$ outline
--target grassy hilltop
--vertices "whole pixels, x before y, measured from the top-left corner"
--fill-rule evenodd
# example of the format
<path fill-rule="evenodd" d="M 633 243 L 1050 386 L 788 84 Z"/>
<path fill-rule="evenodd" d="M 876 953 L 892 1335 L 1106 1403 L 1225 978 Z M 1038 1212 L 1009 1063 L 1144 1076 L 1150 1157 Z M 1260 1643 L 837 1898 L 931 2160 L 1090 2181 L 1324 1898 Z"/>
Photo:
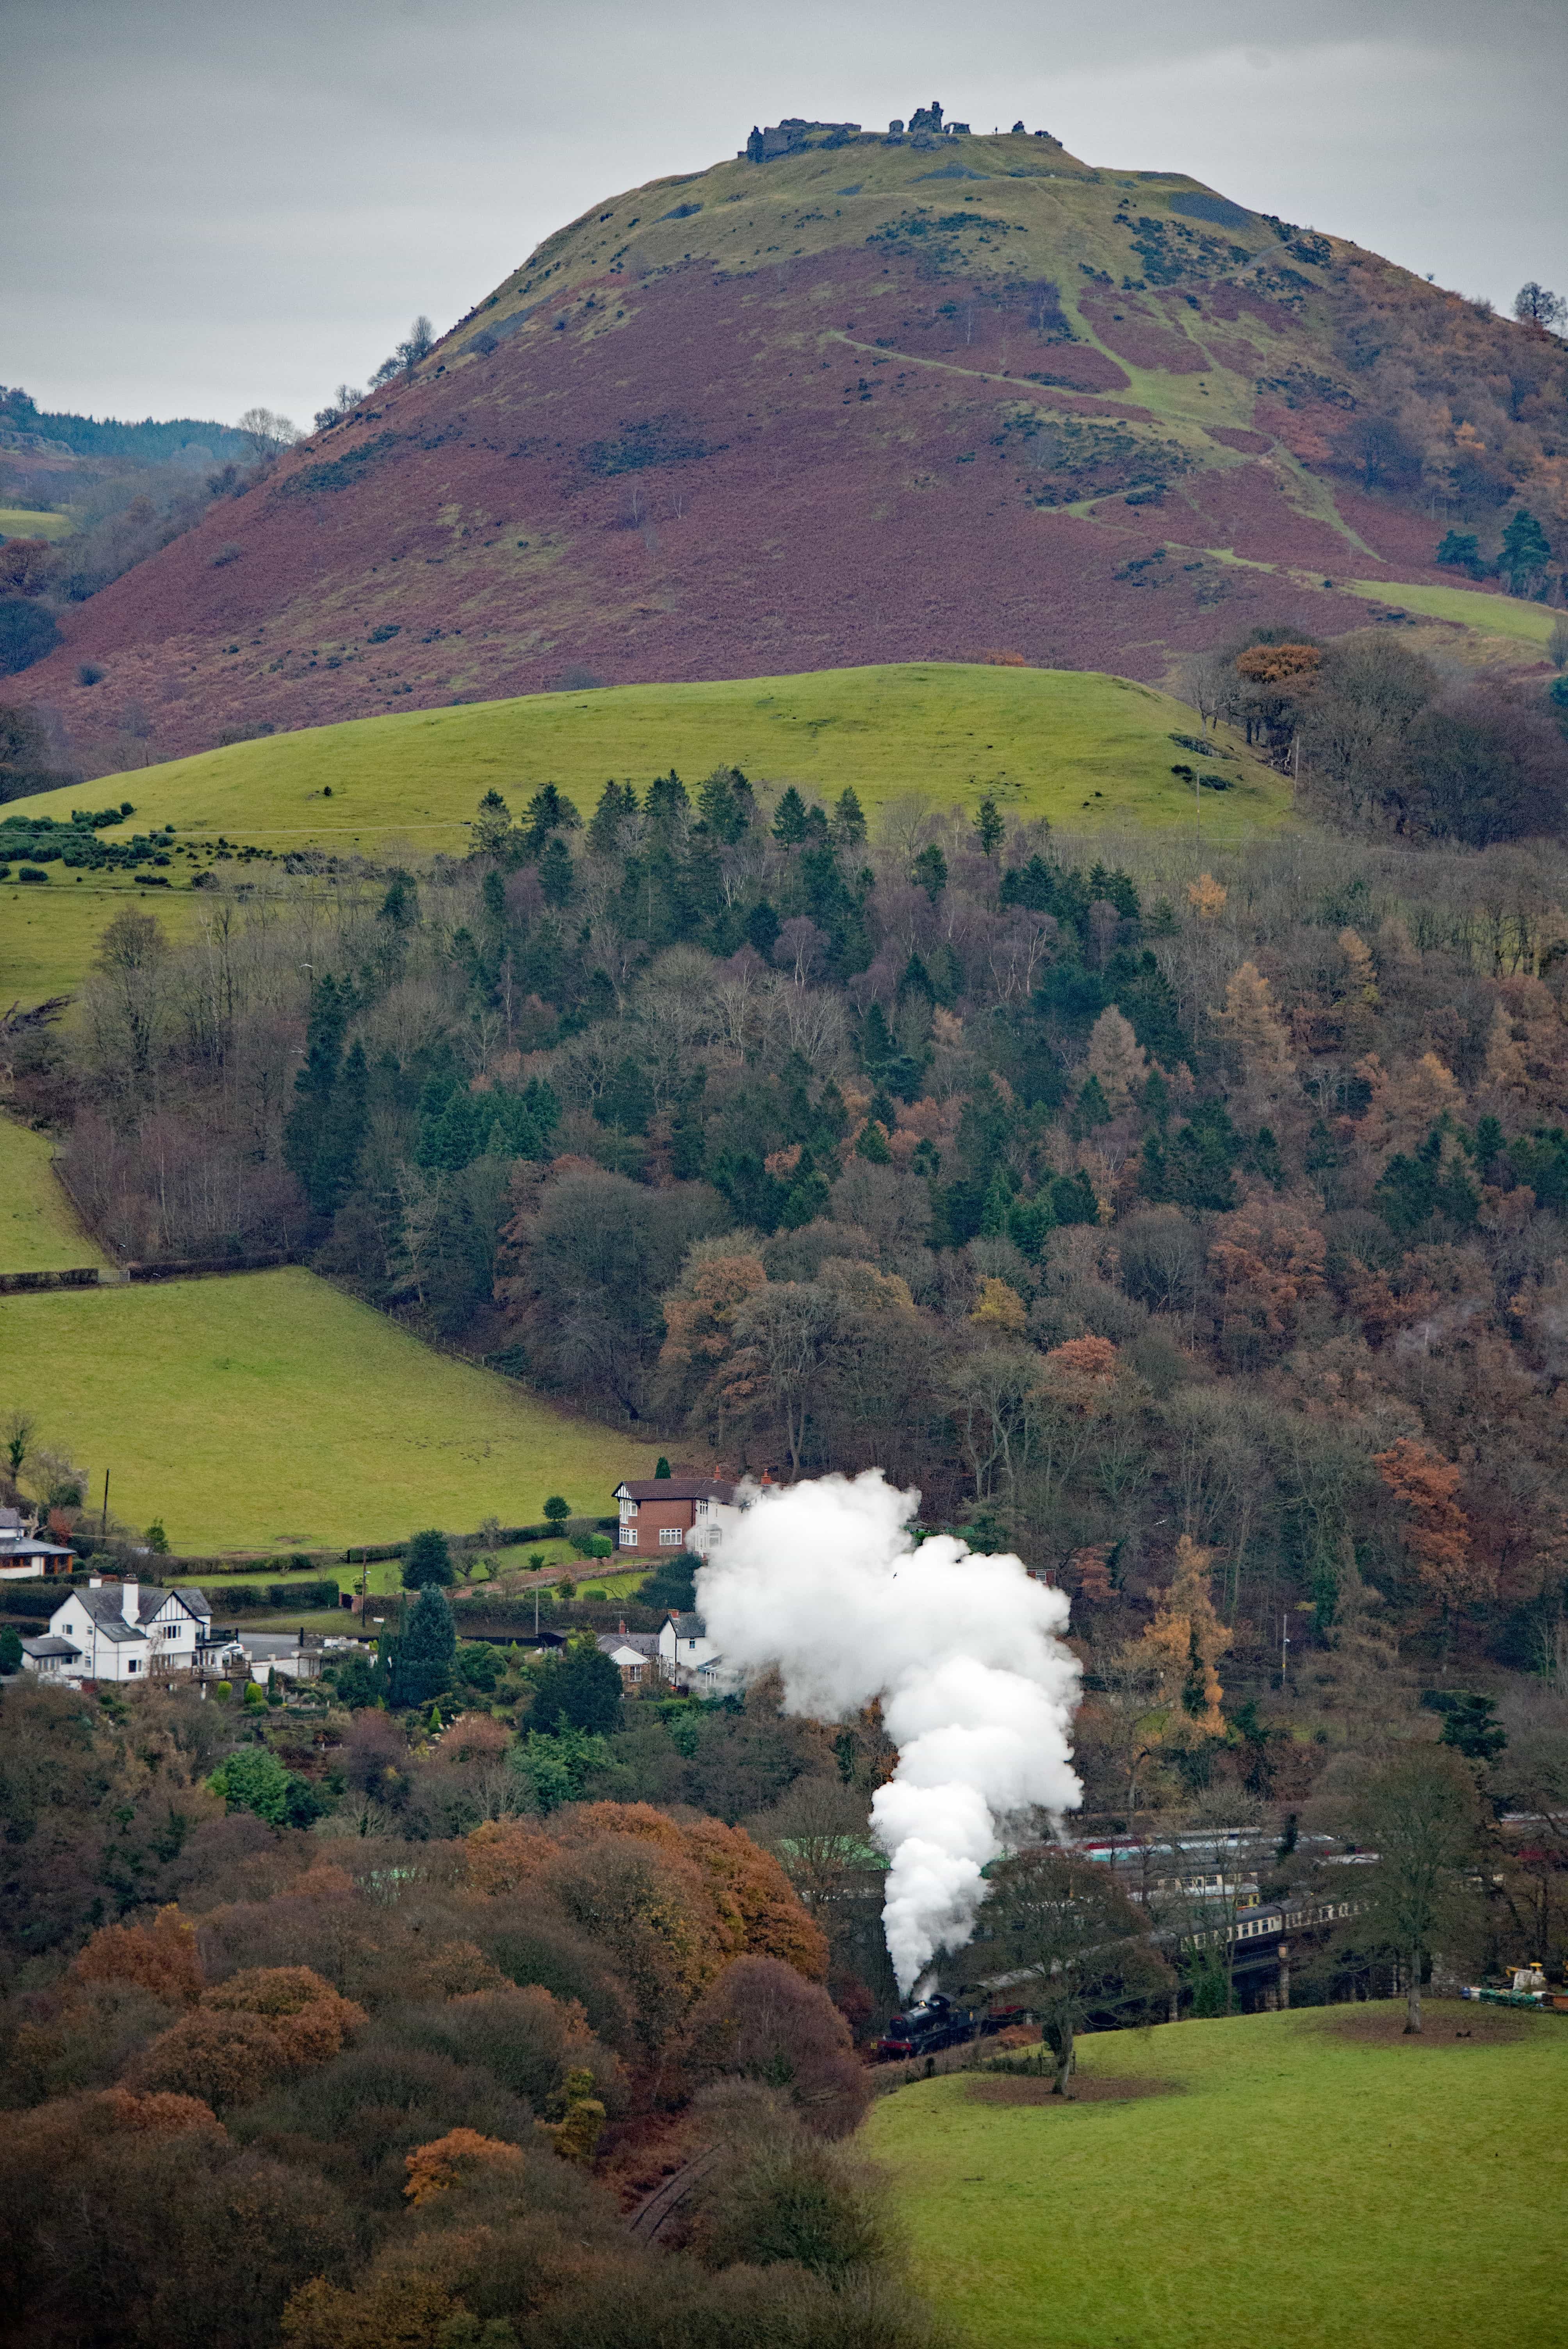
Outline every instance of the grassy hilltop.
<path fill-rule="evenodd" d="M 1197 730 L 1195 713 L 1170 696 L 1117 677 L 992 666 L 928 663 L 719 682 L 624 687 L 606 691 L 547 694 L 322 728 L 233 746 L 135 774 L 136 814 L 105 838 L 172 823 L 183 838 L 218 835 L 286 849 L 308 844 L 374 854 L 394 835 L 424 853 L 461 850 L 478 800 L 491 786 L 511 798 L 554 780 L 588 816 L 607 776 L 629 777 L 641 787 L 673 764 L 689 782 L 728 762 L 759 779 L 827 797 L 852 785 L 873 820 L 907 801 L 967 804 L 992 790 L 1005 812 L 1083 825 L 1101 819 L 1161 824 L 1192 821 L 1192 788 L 1171 771 L 1194 755 L 1171 738 Z M 1280 821 L 1289 803 L 1280 778 L 1229 742 L 1225 759 L 1196 763 L 1233 786 L 1207 804 L 1216 838 Z M 80 787 L 15 802 L 10 812 L 67 816 Z"/>

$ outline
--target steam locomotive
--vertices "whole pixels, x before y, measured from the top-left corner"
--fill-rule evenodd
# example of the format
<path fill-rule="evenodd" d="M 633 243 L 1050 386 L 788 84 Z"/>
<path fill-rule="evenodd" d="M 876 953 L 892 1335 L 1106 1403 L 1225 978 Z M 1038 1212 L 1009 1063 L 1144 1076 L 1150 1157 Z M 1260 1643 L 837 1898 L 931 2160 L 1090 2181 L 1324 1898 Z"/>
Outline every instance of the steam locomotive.
<path fill-rule="evenodd" d="M 967 2042 L 976 2035 L 990 2036 L 1018 2017 L 1018 2011 L 981 2013 L 956 2006 L 943 1993 L 934 1993 L 892 2018 L 884 2036 L 876 2043 L 874 2053 L 880 2059 L 905 2061 Z"/>

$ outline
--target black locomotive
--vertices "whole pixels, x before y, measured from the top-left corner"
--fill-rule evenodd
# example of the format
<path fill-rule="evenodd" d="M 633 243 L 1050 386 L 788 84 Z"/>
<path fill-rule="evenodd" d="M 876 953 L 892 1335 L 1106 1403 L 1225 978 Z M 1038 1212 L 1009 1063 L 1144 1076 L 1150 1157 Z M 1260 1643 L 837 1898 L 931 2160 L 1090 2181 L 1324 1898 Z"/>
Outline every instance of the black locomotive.
<path fill-rule="evenodd" d="M 934 1993 L 892 2018 L 884 2036 L 875 2044 L 875 2055 L 886 2060 L 909 2060 L 965 2043 L 977 2035 L 989 2036 L 1017 2017 L 1013 2013 L 983 2014 L 954 2005 L 944 1994 Z"/>

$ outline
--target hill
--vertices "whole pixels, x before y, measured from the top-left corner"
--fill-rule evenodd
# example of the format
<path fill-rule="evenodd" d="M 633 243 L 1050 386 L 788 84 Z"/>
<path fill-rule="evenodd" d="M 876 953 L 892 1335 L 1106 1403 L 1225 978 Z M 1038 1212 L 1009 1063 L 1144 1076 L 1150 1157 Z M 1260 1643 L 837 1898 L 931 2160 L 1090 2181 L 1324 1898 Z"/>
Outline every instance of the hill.
<path fill-rule="evenodd" d="M 1506 2349 L 1553 2336 L 1555 2255 L 1539 2217 L 1564 2160 L 1552 2120 L 1568 2086 L 1568 2032 L 1548 2018 L 1455 2042 L 1475 2010 L 1432 2003 L 1423 2042 L 1402 2042 L 1390 2007 L 1333 2008 L 1099 2035 L 1086 2043 L 1080 2086 L 1109 2098 L 1075 2105 L 975 2102 L 1045 2087 L 1033 2080 L 978 2084 L 962 2075 L 905 2089 L 878 2104 L 867 2125 L 868 2149 L 892 2176 L 916 2252 L 916 2275 L 967 2341 L 1016 2349 L 1047 2336 L 1086 2349 L 1206 2349 L 1216 2341 L 1288 2339 L 1313 2349 Z M 1511 2194 L 1505 2179 L 1528 2145 L 1532 2191 Z"/>
<path fill-rule="evenodd" d="M 1366 623 L 1362 588 L 1442 585 L 1435 514 L 1472 524 L 1487 554 L 1514 499 L 1558 530 L 1568 352 L 1542 329 L 1507 325 L 1344 242 L 1251 212 L 1181 174 L 1093 170 L 1045 137 L 891 139 L 805 132 L 774 161 L 736 160 L 612 198 L 548 240 L 408 375 L 287 456 L 263 484 L 215 502 L 198 527 L 65 616 L 66 644 L 28 672 L 29 688 L 66 711 L 79 759 L 100 772 L 118 762 L 104 730 L 128 697 L 150 716 L 157 753 L 178 756 L 237 730 L 285 729 L 600 679 L 615 684 L 1016 653 L 1037 666 L 1111 668 L 1154 680 L 1181 650 L 1210 646 L 1265 617 L 1329 634 Z M 84 657 L 107 674 L 96 689 L 74 683 Z"/>
<path fill-rule="evenodd" d="M 944 804 L 991 791 L 1006 812 L 1082 823 L 1083 818 L 1191 823 L 1192 787 L 1171 769 L 1197 761 L 1222 787 L 1206 819 L 1222 837 L 1280 819 L 1289 802 L 1280 778 L 1227 738 L 1206 758 L 1189 747 L 1200 721 L 1187 705 L 1145 686 L 1095 673 L 935 663 L 717 682 L 552 694 L 357 721 L 253 740 L 135 773 L 133 816 L 102 833 L 107 841 L 171 823 L 184 842 L 218 835 L 286 848 L 308 843 L 375 853 L 391 836 L 405 836 L 426 851 L 466 846 L 466 828 L 486 787 L 524 796 L 548 779 L 577 799 L 586 817 L 608 774 L 628 777 L 640 788 L 672 765 L 692 783 L 722 764 L 738 764 L 754 778 L 827 795 L 852 786 L 872 818 L 912 798 Z M 64 820 L 81 792 L 67 788 L 11 803 L 11 821 L 36 812 Z"/>
<path fill-rule="evenodd" d="M 395 1323 L 301 1269 L 228 1278 L 55 1292 L 0 1299 L 5 1404 L 28 1410 L 44 1442 L 100 1481 L 109 1468 L 113 1513 L 134 1526 L 161 1518 L 175 1549 L 197 1554 L 234 1548 L 293 1550 L 401 1539 L 426 1524 L 468 1529 L 494 1515 L 504 1523 L 532 1522 L 548 1494 L 562 1492 L 580 1512 L 602 1514 L 618 1477 L 653 1466 L 649 1447 L 570 1415 L 496 1374 L 435 1352 Z"/>

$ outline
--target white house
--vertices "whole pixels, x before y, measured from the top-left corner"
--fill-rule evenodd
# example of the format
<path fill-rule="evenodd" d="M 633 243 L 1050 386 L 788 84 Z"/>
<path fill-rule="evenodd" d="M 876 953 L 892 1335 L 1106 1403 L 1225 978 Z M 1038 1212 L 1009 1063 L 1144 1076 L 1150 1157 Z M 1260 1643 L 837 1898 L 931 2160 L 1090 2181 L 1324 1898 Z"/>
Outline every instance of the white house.
<path fill-rule="evenodd" d="M 704 1619 L 696 1613 L 671 1611 L 658 1634 L 658 1651 L 665 1677 L 680 1686 L 696 1680 L 705 1668 L 717 1661 L 717 1650 L 707 1637 Z"/>
<path fill-rule="evenodd" d="M 46 1638 L 24 1641 L 24 1668 L 61 1680 L 129 1682 L 215 1665 L 232 1644 L 232 1633 L 214 1633 L 210 1605 L 200 1588 L 146 1586 L 132 1578 L 115 1585 L 94 1577 L 86 1590 L 73 1589 L 50 1618 Z"/>

